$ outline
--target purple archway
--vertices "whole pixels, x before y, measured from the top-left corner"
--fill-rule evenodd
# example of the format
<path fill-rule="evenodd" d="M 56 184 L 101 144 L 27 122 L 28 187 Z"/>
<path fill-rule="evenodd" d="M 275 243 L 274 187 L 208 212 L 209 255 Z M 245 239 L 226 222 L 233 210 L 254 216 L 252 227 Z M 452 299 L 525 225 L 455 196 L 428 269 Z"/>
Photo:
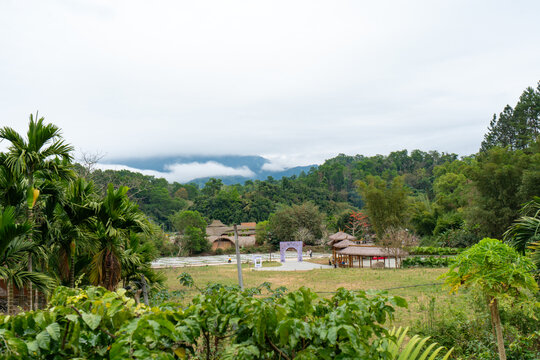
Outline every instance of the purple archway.
<path fill-rule="evenodd" d="M 281 262 L 285 262 L 285 251 L 290 248 L 292 248 L 296 250 L 298 254 L 298 261 L 301 262 L 302 260 L 302 252 L 303 242 L 301 241 L 292 241 L 288 242 L 280 242 L 280 248 Z"/>

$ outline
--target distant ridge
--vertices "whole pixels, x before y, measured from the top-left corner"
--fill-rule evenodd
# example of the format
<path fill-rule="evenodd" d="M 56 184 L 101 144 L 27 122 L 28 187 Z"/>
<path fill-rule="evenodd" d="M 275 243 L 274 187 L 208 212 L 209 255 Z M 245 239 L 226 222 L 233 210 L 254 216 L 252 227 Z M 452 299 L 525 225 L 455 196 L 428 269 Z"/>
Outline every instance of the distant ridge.
<path fill-rule="evenodd" d="M 204 163 L 211 162 L 215 162 L 231 168 L 239 168 L 246 167 L 250 169 L 254 175 L 245 177 L 237 175 L 232 176 L 228 175 L 221 175 L 202 177 L 193 179 L 186 182 L 197 184 L 202 187 L 210 178 L 217 178 L 222 180 L 225 185 L 242 184 L 248 180 L 265 180 L 270 176 L 276 179 L 281 179 L 282 177 L 299 176 L 303 170 L 306 174 L 313 167 L 318 165 L 298 166 L 277 171 L 271 171 L 263 169 L 264 164 L 270 164 L 270 160 L 263 157 L 255 155 L 251 156 L 241 155 L 182 155 L 180 156 L 158 156 L 146 158 L 125 158 L 107 159 L 101 162 L 105 164 L 115 164 L 124 165 L 135 169 L 146 170 L 152 170 L 162 172 L 167 172 L 167 166 L 175 164 Z"/>
<path fill-rule="evenodd" d="M 269 177 L 272 177 L 277 180 L 281 179 L 283 177 L 299 176 L 303 171 L 307 174 L 311 168 L 317 168 L 318 165 L 310 165 L 308 166 L 299 166 L 287 169 L 280 171 L 263 171 L 256 173 L 254 177 L 231 176 L 217 176 L 198 178 L 191 181 L 189 183 L 197 184 L 200 187 L 204 186 L 205 183 L 211 178 L 217 178 L 222 180 L 225 185 L 242 184 L 246 181 L 251 180 L 265 180 Z"/>

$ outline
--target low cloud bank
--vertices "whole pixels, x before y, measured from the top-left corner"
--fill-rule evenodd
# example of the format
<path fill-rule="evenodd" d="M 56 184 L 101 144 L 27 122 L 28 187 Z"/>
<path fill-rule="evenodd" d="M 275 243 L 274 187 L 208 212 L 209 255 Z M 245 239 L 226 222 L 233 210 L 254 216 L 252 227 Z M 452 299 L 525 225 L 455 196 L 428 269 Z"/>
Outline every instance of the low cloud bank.
<path fill-rule="evenodd" d="M 197 178 L 219 176 L 236 176 L 251 177 L 256 174 L 246 166 L 244 166 L 237 168 L 229 167 L 214 161 L 209 161 L 204 163 L 196 162 L 179 164 L 181 163 L 171 164 L 166 166 L 166 171 L 163 172 L 152 170 L 139 169 L 119 164 L 98 164 L 98 168 L 102 170 L 127 170 L 161 178 L 164 178 L 170 182 L 175 182 L 185 183 Z"/>

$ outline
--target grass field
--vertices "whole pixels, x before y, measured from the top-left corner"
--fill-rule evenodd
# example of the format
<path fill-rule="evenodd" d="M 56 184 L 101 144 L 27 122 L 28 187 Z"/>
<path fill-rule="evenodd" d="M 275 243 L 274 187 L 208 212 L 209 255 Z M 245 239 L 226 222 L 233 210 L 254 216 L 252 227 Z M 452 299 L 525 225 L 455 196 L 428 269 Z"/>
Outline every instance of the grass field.
<path fill-rule="evenodd" d="M 448 269 L 432 269 L 428 268 L 408 269 L 363 269 L 353 268 L 331 269 L 319 269 L 307 271 L 294 271 L 290 272 L 276 271 L 254 271 L 250 265 L 243 265 L 243 272 L 244 286 L 249 287 L 257 286 L 266 281 L 271 283 L 273 288 L 284 285 L 288 290 L 295 290 L 303 286 L 309 287 L 323 297 L 332 296 L 331 292 L 341 287 L 351 290 L 386 290 L 389 294 L 404 297 L 409 304 L 409 309 L 401 309 L 397 312 L 395 321 L 396 325 L 407 325 L 414 321 L 428 321 L 428 317 L 433 315 L 435 308 L 454 306 L 465 306 L 464 295 L 450 295 L 447 289 L 443 289 L 441 285 L 428 285 L 443 282 L 437 278 Z M 234 285 L 238 283 L 236 265 L 186 267 L 162 270 L 167 276 L 167 287 L 171 290 L 186 290 L 179 283 L 176 277 L 184 271 L 191 275 L 198 286 L 203 286 L 209 283 L 221 283 L 227 285 Z M 195 290 L 188 290 L 186 297 L 191 298 L 196 294 Z M 265 263 L 264 266 L 276 266 L 278 263 Z"/>

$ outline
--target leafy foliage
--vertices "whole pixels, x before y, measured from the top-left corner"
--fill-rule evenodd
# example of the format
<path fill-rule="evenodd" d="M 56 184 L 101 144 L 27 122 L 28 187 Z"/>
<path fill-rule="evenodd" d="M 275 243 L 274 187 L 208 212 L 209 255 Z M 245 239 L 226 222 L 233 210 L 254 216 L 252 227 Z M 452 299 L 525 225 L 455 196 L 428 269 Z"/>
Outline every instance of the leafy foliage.
<path fill-rule="evenodd" d="M 270 241 L 274 246 L 278 246 L 280 241 L 294 241 L 298 230 L 302 228 L 309 233 L 307 236 L 314 240 L 322 238 L 323 222 L 323 217 L 318 208 L 312 203 L 308 202 L 300 205 L 293 205 L 289 207 L 283 207 L 270 217 L 269 222 L 269 226 L 272 236 Z"/>
<path fill-rule="evenodd" d="M 451 258 L 441 257 L 427 256 L 429 257 L 411 257 L 407 258 L 402 261 L 402 268 L 421 267 L 427 267 L 431 268 L 444 267 L 448 267 L 452 260 Z"/>
<path fill-rule="evenodd" d="M 358 182 L 359 190 L 366 204 L 366 212 L 378 237 L 381 238 L 388 229 L 393 228 L 399 228 L 404 226 L 406 221 L 407 200 L 408 190 L 405 186 L 402 178 L 397 177 L 389 184 L 380 178 L 374 177 L 368 177 L 366 182 Z"/>
<path fill-rule="evenodd" d="M 525 149 L 530 146 L 533 142 L 537 141 L 540 134 L 540 80 L 536 88 L 529 87 L 523 92 L 514 108 L 508 104 L 498 116 L 494 115 L 481 146 L 481 151 L 485 151 L 496 146 L 507 147 L 511 149 Z"/>
<path fill-rule="evenodd" d="M 531 261 L 525 257 L 521 256 L 512 248 L 496 239 L 485 238 L 472 247 L 464 251 L 456 257 L 449 270 L 444 276 L 446 285 L 453 291 L 457 291 L 462 287 L 477 287 L 488 296 L 499 297 L 522 297 L 524 289 L 537 290 L 537 286 L 531 275 L 534 268 Z"/>
<path fill-rule="evenodd" d="M 441 346 L 436 348 L 437 343 L 432 343 L 425 349 L 423 349 L 427 344 L 430 339 L 430 337 L 422 338 L 416 335 L 409 339 L 403 349 L 401 349 L 408 331 L 408 328 L 394 328 L 390 333 L 398 339 L 390 344 L 390 350 L 393 359 L 404 360 L 410 360 L 425 359 L 429 356 L 432 360 L 445 348 Z M 453 350 L 453 348 L 447 351 L 442 360 L 447 360 L 450 356 Z"/>
<path fill-rule="evenodd" d="M 266 359 L 280 357 L 287 359 L 346 358 L 380 359 L 391 358 L 388 350 L 393 338 L 383 326 L 394 312 L 393 306 L 406 306 L 405 301 L 398 297 L 390 297 L 383 293 L 350 292 L 341 288 L 331 299 L 322 299 L 308 289 L 303 288 L 285 295 L 280 291 L 272 291 L 266 283 L 259 287 L 242 291 L 235 287 L 212 285 L 202 290 L 187 308 L 181 310 L 178 304 L 166 303 L 159 307 L 148 308 L 127 297 L 124 290 L 109 292 L 102 288 L 72 289 L 60 287 L 55 291 L 48 310 L 25 313 L 10 317 L 0 316 L 0 359 L 28 358 L 43 359 L 57 357 L 95 359 L 170 359 L 201 355 L 213 359 Z M 270 290 L 268 297 L 261 297 L 263 290 Z M 193 282 L 183 281 L 188 286 Z"/>
<path fill-rule="evenodd" d="M 458 291 L 461 287 L 472 287 L 480 290 L 487 300 L 493 324 L 497 338 L 498 353 L 501 360 L 506 359 L 505 350 L 498 304 L 501 299 L 512 299 L 527 301 L 527 291 L 538 292 L 538 287 L 531 273 L 535 267 L 529 259 L 518 254 L 516 250 L 496 239 L 485 238 L 477 244 L 458 255 L 447 273 L 443 274 L 447 286 L 454 292 Z"/>
<path fill-rule="evenodd" d="M 459 248 L 437 247 L 431 247 L 420 246 L 416 247 L 412 247 L 407 249 L 410 255 L 456 255 L 463 251 L 463 248 Z"/>

